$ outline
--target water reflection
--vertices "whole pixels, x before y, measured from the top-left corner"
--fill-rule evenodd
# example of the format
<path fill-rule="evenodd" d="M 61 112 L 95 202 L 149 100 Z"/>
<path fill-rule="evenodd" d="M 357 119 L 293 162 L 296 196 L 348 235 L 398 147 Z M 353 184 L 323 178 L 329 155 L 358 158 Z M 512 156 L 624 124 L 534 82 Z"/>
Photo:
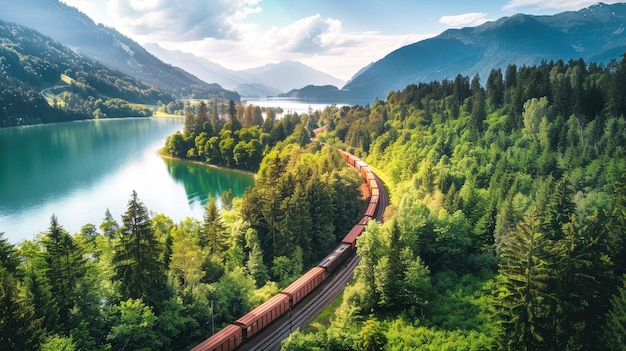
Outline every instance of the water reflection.
<path fill-rule="evenodd" d="M 204 165 L 165 158 L 163 159 L 172 178 L 179 183 L 183 185 L 190 205 L 197 201 L 204 207 L 208 202 L 208 197 L 211 196 L 217 199 L 218 206 L 221 206 L 221 194 L 231 188 L 235 196 L 240 196 L 244 193 L 245 189 L 254 185 L 254 181 L 251 175 L 231 170 L 211 167 Z"/>

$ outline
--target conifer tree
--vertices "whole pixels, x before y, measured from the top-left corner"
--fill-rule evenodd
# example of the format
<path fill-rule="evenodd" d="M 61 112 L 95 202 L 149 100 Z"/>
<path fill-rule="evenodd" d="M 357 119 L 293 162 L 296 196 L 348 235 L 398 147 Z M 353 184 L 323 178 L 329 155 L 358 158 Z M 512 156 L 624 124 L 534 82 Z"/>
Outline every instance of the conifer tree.
<path fill-rule="evenodd" d="M 499 271 L 503 278 L 497 293 L 497 309 L 503 329 L 503 336 L 501 342 L 501 348 L 511 350 L 544 350 L 550 325 L 548 285 L 551 271 L 548 265 L 546 247 L 547 241 L 539 230 L 537 216 L 534 214 L 518 225 L 517 229 L 508 234 L 509 238 L 504 240 L 500 252 L 501 263 Z"/>
<path fill-rule="evenodd" d="M 115 271 L 115 278 L 120 281 L 121 292 L 124 299 L 143 299 L 147 303 L 154 306 L 160 299 L 164 291 L 165 276 L 163 262 L 159 261 L 162 256 L 163 244 L 157 240 L 146 206 L 138 198 L 137 193 L 133 190 L 126 212 L 122 217 L 123 225 L 113 245 L 115 250 L 112 260 Z"/>
<path fill-rule="evenodd" d="M 78 298 L 76 288 L 79 281 L 85 274 L 86 269 L 82 250 L 74 241 L 67 231 L 59 224 L 56 216 L 52 214 L 49 230 L 45 237 L 42 239 L 45 250 L 44 257 L 46 263 L 45 274 L 50 283 L 50 289 L 53 300 L 58 308 L 60 325 L 68 328 L 70 310 L 74 307 L 75 303 Z"/>
<path fill-rule="evenodd" d="M 0 232 L 0 343 L 7 351 L 32 349 L 36 348 L 43 333 L 42 324 L 42 318 L 38 318 L 35 314 L 35 307 L 30 297 L 22 292 L 23 288 L 20 283 L 21 277 L 23 277 L 20 267 L 20 259 L 17 252 L 13 246 L 3 237 L 4 233 Z"/>
<path fill-rule="evenodd" d="M 607 315 L 607 318 L 603 330 L 603 346 L 606 350 L 619 351 L 626 351 L 626 276 L 622 276 L 622 286 L 620 286 L 617 292 L 611 299 L 611 308 Z"/>
<path fill-rule="evenodd" d="M 221 216 L 217 207 L 215 198 L 211 197 L 210 196 L 209 201 L 205 208 L 204 218 L 200 234 L 200 239 L 199 244 L 201 248 L 208 248 L 210 255 L 216 255 L 224 251 L 228 245 L 228 237 Z"/>

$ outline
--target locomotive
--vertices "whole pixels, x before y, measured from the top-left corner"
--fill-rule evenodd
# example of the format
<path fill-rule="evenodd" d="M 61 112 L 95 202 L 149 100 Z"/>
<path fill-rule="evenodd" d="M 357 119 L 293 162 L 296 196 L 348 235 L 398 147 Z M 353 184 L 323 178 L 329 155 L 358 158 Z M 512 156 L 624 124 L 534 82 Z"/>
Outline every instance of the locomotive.
<path fill-rule="evenodd" d="M 343 150 L 339 150 L 344 160 L 360 174 L 369 192 L 369 200 L 363 217 L 345 236 L 336 248 L 315 266 L 279 293 L 193 348 L 192 351 L 231 351 L 242 345 L 264 328 L 287 312 L 315 289 L 334 272 L 351 256 L 356 252 L 356 240 L 364 232 L 367 222 L 372 219 L 381 221 L 385 205 L 381 203 L 381 195 L 385 195 L 380 179 L 373 173 L 368 165 L 357 157 Z"/>

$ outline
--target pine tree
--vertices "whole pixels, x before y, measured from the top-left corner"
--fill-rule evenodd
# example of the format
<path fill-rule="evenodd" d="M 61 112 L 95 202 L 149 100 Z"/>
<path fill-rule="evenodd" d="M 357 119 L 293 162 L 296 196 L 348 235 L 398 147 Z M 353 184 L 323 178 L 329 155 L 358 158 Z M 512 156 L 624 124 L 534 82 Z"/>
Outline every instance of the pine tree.
<path fill-rule="evenodd" d="M 77 294 L 76 288 L 79 281 L 85 274 L 86 270 L 82 249 L 77 245 L 67 231 L 59 224 L 56 216 L 52 214 L 49 230 L 45 237 L 42 240 L 45 250 L 44 257 L 46 264 L 45 274 L 50 283 L 50 288 L 53 300 L 58 307 L 59 315 L 59 321 L 61 326 L 68 327 L 70 310 L 74 308 L 76 299 L 80 298 Z"/>
<path fill-rule="evenodd" d="M 563 238 L 556 243 L 552 250 L 552 258 L 556 289 L 554 294 L 556 303 L 555 330 L 553 331 L 556 340 L 554 349 L 560 350 L 575 347 L 579 347 L 584 350 L 594 349 L 600 342 L 600 332 L 605 314 L 609 309 L 609 300 L 614 286 L 613 265 L 608 255 L 607 237 L 603 220 L 595 216 L 590 216 L 580 223 L 573 216 L 571 222 L 563 225 Z"/>
<path fill-rule="evenodd" d="M 121 282 L 120 286 L 123 299 L 142 299 L 152 305 L 160 301 L 164 290 L 165 276 L 163 263 L 159 259 L 162 255 L 162 244 L 155 236 L 151 221 L 146 206 L 137 198 L 137 193 L 133 190 L 126 213 L 122 217 L 123 225 L 118 236 L 113 244 L 115 251 L 112 261 L 115 271 L 115 278 Z"/>
<path fill-rule="evenodd" d="M 535 213 L 518 225 L 517 229 L 508 234 L 509 238 L 504 240 L 500 251 L 501 263 L 499 269 L 502 279 L 497 295 L 497 310 L 503 329 L 503 336 L 501 342 L 501 348 L 511 350 L 544 350 L 550 324 L 549 313 L 549 304 L 548 285 L 551 271 L 548 265 L 546 249 L 546 241 L 542 233 L 538 232 L 538 223 L 537 218 Z"/>
<path fill-rule="evenodd" d="M 32 350 L 37 348 L 42 337 L 44 331 L 41 327 L 42 319 L 36 317 L 32 301 L 26 297 L 21 297 L 19 283 L 13 273 L 3 265 L 0 264 L 0 345 L 3 350 L 10 351 Z"/>
<path fill-rule="evenodd" d="M 210 196 L 209 201 L 205 208 L 204 218 L 200 234 L 200 239 L 199 244 L 201 248 L 208 248 L 210 255 L 216 255 L 224 251 L 228 245 L 228 237 L 221 216 L 217 207 L 215 198 L 211 197 Z"/>
<path fill-rule="evenodd" d="M 606 350 L 617 351 L 626 351 L 626 276 L 622 276 L 622 285 L 611 299 L 611 308 L 607 315 L 607 319 L 603 328 L 603 345 Z"/>
<path fill-rule="evenodd" d="M 116 222 L 108 208 L 107 209 L 105 213 L 105 217 L 101 225 L 100 224 L 100 228 L 105 235 L 109 240 L 111 240 L 116 236 L 117 232 L 119 229 L 119 224 Z"/>
<path fill-rule="evenodd" d="M 16 250 L 7 240 L 3 238 L 4 233 L 0 233 L 0 345 L 7 350 L 16 350 L 34 349 L 37 345 L 43 333 L 42 324 L 42 318 L 35 315 L 35 307 L 29 296 L 22 293 L 23 286 L 20 282 L 20 278 L 24 275 L 20 267 L 20 259 Z"/>

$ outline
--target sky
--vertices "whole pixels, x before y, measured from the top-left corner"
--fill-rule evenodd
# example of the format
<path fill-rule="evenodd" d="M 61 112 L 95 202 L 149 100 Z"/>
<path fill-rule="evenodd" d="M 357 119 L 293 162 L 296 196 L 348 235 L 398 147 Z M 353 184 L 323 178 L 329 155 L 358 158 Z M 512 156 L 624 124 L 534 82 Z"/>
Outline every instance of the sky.
<path fill-rule="evenodd" d="M 96 22 L 112 27 L 141 44 L 156 43 L 167 49 L 187 52 L 219 64 L 228 69 L 241 70 L 289 60 L 298 61 L 346 82 L 362 68 L 403 46 L 438 35 L 447 29 L 474 26 L 503 17 L 521 13 L 537 15 L 550 15 L 564 11 L 577 10 L 593 5 L 598 0 L 488 0 L 478 1 L 456 0 L 385 0 L 174 0 L 60 0 L 84 12 Z M 621 1 L 602 1 L 609 4 Z"/>

